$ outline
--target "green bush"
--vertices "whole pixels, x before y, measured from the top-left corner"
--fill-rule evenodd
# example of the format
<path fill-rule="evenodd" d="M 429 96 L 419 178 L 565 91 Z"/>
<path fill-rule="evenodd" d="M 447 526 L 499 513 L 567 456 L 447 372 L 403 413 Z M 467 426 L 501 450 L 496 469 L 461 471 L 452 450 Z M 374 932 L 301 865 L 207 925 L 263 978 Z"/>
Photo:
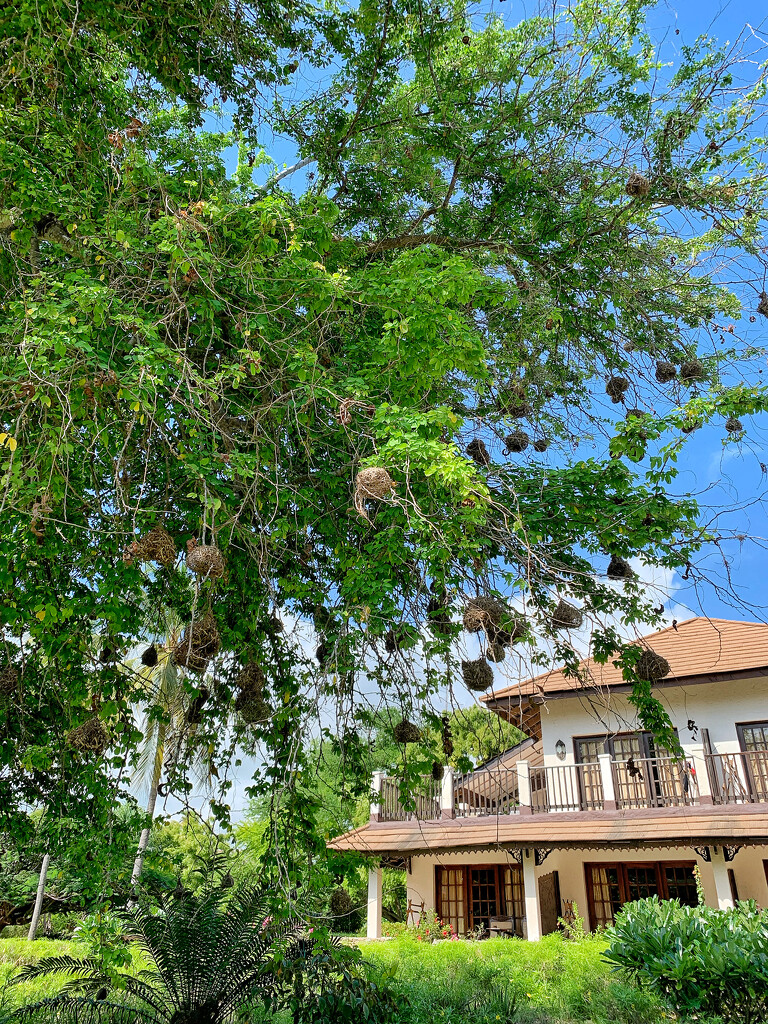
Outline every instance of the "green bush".
<path fill-rule="evenodd" d="M 608 933 L 611 944 L 605 954 L 605 960 L 662 997 L 682 1017 L 708 1015 L 746 1024 L 768 1021 L 768 912 L 758 910 L 754 902 L 741 903 L 733 910 L 681 906 L 677 901 L 660 901 L 655 897 L 626 905 L 617 917 L 615 925 Z"/>

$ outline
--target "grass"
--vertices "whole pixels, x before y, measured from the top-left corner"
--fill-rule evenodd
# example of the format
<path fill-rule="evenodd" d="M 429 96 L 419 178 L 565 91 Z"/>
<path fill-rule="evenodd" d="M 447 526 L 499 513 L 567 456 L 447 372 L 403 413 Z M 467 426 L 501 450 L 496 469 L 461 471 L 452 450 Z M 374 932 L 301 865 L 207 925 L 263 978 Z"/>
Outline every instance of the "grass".
<path fill-rule="evenodd" d="M 445 942 L 432 945 L 419 942 L 407 935 L 384 942 L 358 942 L 366 961 L 372 965 L 375 975 L 393 989 L 402 1006 L 402 1024 L 578 1024 L 661 1024 L 666 1018 L 658 1001 L 617 977 L 601 959 L 606 941 L 593 936 L 571 942 L 553 934 L 534 944 L 514 939 L 492 939 L 481 942 Z M 53 996 L 60 990 L 66 978 L 54 975 L 8 989 L 4 986 L 21 964 L 46 956 L 63 954 L 84 955 L 83 946 L 76 942 L 41 940 L 29 945 L 24 939 L 0 940 L 0 1005 L 11 1007 Z"/>

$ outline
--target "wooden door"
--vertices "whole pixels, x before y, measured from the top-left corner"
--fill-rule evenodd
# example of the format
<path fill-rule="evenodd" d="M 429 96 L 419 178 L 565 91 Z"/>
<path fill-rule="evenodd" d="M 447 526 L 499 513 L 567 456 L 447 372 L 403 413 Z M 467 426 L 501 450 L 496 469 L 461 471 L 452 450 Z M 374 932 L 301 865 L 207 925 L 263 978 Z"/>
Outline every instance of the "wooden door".
<path fill-rule="evenodd" d="M 558 930 L 558 919 L 560 915 L 560 897 L 558 872 L 554 871 L 539 878 L 538 885 L 542 931 L 543 936 Z"/>

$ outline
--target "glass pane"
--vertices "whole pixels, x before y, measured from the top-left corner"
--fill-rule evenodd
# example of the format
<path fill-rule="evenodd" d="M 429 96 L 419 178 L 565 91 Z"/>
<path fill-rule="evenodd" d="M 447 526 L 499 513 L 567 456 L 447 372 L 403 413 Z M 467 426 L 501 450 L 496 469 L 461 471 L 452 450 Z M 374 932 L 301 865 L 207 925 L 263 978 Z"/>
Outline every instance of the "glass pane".
<path fill-rule="evenodd" d="M 439 875 L 440 915 L 443 921 L 449 922 L 458 934 L 466 934 L 465 910 L 464 873 L 464 868 L 439 868 Z"/>
<path fill-rule="evenodd" d="M 743 742 L 745 751 L 764 750 L 768 749 L 768 723 L 754 723 L 750 725 L 742 727 Z"/>
<path fill-rule="evenodd" d="M 504 891 L 504 911 L 507 916 L 513 919 L 513 929 L 516 935 L 522 937 L 522 923 L 525 917 L 522 867 L 517 865 L 501 868 L 501 874 Z"/>
<path fill-rule="evenodd" d="M 596 927 L 605 927 L 613 923 L 615 914 L 620 908 L 621 904 L 621 897 L 618 865 L 606 865 L 604 866 L 594 866 L 590 868 L 595 923 Z"/>
<path fill-rule="evenodd" d="M 655 863 L 647 866 L 627 866 L 628 901 L 632 901 L 658 895 L 658 883 Z"/>
<path fill-rule="evenodd" d="M 484 869 L 472 868 L 471 873 L 471 892 L 472 928 L 482 925 L 487 929 L 491 917 L 499 916 L 496 886 L 496 872 L 494 868 Z"/>
<path fill-rule="evenodd" d="M 694 874 L 693 865 L 662 865 L 665 877 L 667 892 L 669 899 L 678 899 L 681 904 L 693 907 L 699 903 Z"/>

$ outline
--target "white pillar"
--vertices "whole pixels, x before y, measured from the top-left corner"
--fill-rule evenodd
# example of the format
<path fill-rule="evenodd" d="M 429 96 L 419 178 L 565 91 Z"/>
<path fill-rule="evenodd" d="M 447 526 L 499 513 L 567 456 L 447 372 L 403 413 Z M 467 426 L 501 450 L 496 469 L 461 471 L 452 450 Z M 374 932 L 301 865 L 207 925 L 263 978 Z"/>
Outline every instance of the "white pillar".
<path fill-rule="evenodd" d="M 366 934 L 368 939 L 377 939 L 382 937 L 382 899 L 383 893 L 382 884 L 383 876 L 382 867 L 369 869 L 368 884 L 367 923 Z"/>
<path fill-rule="evenodd" d="M 444 766 L 443 773 L 441 795 L 441 818 L 454 818 L 455 814 L 454 805 L 454 775 L 452 766 Z"/>
<path fill-rule="evenodd" d="M 611 757 L 609 753 L 598 754 L 598 759 L 602 783 L 603 795 L 603 810 L 615 810 L 617 806 L 612 768 Z"/>
<path fill-rule="evenodd" d="M 370 821 L 376 821 L 380 820 L 381 810 L 379 795 L 381 791 L 381 784 L 385 774 L 382 770 L 373 771 L 372 780 L 372 793 L 376 795 L 372 800 L 370 806 Z"/>
<path fill-rule="evenodd" d="M 710 847 L 711 862 L 714 879 L 716 896 L 718 908 L 722 910 L 734 907 L 727 867 L 722 848 L 715 846 Z"/>
<path fill-rule="evenodd" d="M 527 932 L 527 939 L 535 942 L 541 938 L 541 926 L 539 900 L 535 868 L 535 854 L 533 849 L 525 848 L 522 852 L 523 881 Z"/>
<path fill-rule="evenodd" d="M 519 814 L 532 814 L 531 803 L 530 768 L 528 760 L 521 760 L 517 762 Z"/>

